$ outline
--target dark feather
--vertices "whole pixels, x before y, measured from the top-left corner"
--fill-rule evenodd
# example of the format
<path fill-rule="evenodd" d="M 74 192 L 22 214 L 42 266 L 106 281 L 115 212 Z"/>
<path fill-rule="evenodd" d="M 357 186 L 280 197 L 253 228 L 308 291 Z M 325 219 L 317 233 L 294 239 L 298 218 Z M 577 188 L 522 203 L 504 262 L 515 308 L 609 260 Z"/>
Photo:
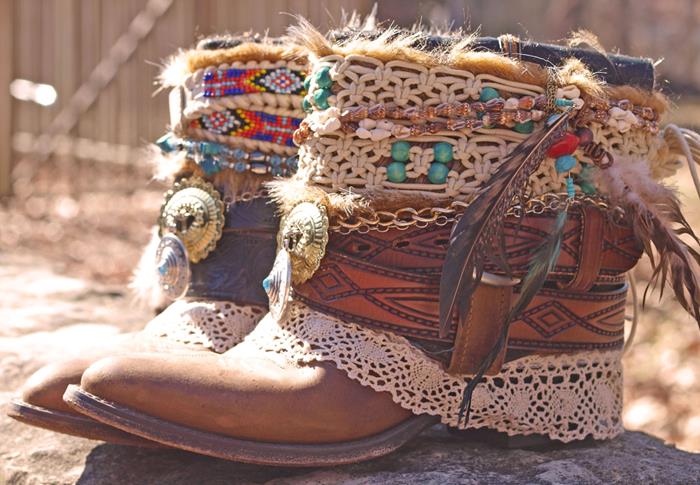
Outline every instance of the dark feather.
<path fill-rule="evenodd" d="M 662 184 L 653 180 L 649 174 L 648 165 L 642 161 L 624 160 L 624 162 L 617 161 L 610 168 L 600 171 L 598 181 L 608 194 L 612 203 L 623 207 L 632 225 L 636 238 L 649 258 L 653 269 L 651 278 L 644 295 L 644 302 L 649 291 L 658 288 L 661 296 L 666 283 L 670 286 L 679 302 L 687 312 L 693 316 L 700 326 L 700 254 L 683 239 L 684 237 L 696 245 L 700 245 L 700 241 L 681 211 L 680 203 L 675 192 Z"/>
<path fill-rule="evenodd" d="M 559 257 L 564 229 L 567 218 L 567 210 L 562 210 L 557 215 L 550 233 L 547 238 L 537 249 L 530 262 L 528 272 L 522 280 L 520 294 L 516 302 L 511 309 L 502 326 L 496 343 L 479 367 L 475 375 L 466 386 L 460 408 L 459 417 L 460 422 L 464 417 L 468 422 L 472 396 L 474 390 L 496 358 L 500 354 L 506 343 L 511 322 L 526 308 L 545 283 L 547 276 L 554 268 Z"/>
<path fill-rule="evenodd" d="M 521 198 L 530 177 L 537 170 L 551 145 L 559 138 L 567 125 L 568 113 L 564 113 L 550 125 L 520 144 L 500 165 L 497 173 L 487 187 L 467 208 L 453 230 L 443 267 L 440 285 L 440 335 L 444 337 L 448 331 L 455 307 L 459 306 L 460 322 L 469 311 L 471 295 L 482 278 L 484 264 L 487 253 L 492 253 L 491 260 L 505 260 L 504 255 L 493 256 L 502 249 L 503 245 L 497 242 L 497 238 L 502 237 L 502 224 L 508 209 L 515 199 Z"/>

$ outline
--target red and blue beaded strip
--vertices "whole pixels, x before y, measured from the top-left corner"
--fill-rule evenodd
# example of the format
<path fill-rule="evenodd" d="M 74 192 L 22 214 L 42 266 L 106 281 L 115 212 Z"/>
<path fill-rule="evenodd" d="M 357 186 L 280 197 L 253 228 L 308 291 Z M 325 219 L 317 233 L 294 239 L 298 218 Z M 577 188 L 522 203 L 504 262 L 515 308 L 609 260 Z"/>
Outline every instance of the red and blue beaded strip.
<path fill-rule="evenodd" d="M 300 124 L 302 119 L 289 116 L 272 114 L 235 108 L 206 114 L 190 123 L 190 128 L 206 130 L 216 134 L 235 137 L 240 137 L 273 143 L 285 146 L 294 147 L 293 134 Z"/>
<path fill-rule="evenodd" d="M 304 85 L 305 74 L 301 71 L 294 70 L 284 67 L 276 68 L 263 68 L 245 69 L 233 68 L 208 71 L 203 75 L 203 95 L 207 98 L 213 98 L 254 93 L 265 93 L 295 95 L 303 96 L 306 92 Z"/>

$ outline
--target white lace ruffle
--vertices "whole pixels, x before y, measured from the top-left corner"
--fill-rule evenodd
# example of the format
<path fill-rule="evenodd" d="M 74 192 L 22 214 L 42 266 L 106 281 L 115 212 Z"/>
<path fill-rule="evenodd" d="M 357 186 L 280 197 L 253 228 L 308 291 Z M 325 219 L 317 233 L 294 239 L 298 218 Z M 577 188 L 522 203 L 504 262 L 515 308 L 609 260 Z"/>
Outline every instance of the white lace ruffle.
<path fill-rule="evenodd" d="M 621 351 L 593 351 L 559 355 L 534 355 L 506 363 L 498 375 L 488 377 L 474 391 L 468 428 L 488 428 L 512 435 L 540 434 L 565 442 L 582 439 L 591 434 L 595 439 L 612 439 L 623 431 L 621 419 L 622 399 Z M 439 416 L 444 424 L 459 427 L 459 407 L 468 378 L 449 374 L 401 337 L 391 334 L 379 333 L 358 325 L 345 323 L 294 302 L 285 321 L 277 322 L 268 314 L 241 345 L 283 355 L 292 362 L 305 363 L 316 361 L 331 361 L 351 378 L 377 391 L 389 392 L 397 404 L 415 413 Z"/>
<path fill-rule="evenodd" d="M 261 307 L 238 305 L 232 302 L 203 300 L 197 301 L 177 300 L 169 306 L 146 326 L 144 332 L 149 335 L 188 345 L 199 344 L 218 353 L 224 352 L 241 342 L 246 335 L 252 331 L 255 326 L 265 314 L 265 310 Z"/>

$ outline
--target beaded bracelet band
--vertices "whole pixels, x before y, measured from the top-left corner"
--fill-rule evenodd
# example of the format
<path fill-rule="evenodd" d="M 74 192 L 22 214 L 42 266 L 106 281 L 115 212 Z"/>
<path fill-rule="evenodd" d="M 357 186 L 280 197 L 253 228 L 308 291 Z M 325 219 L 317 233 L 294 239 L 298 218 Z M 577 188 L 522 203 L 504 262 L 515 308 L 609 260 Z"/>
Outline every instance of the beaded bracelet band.
<path fill-rule="evenodd" d="M 287 177 L 295 173 L 298 165 L 298 159 L 296 155 L 286 157 L 276 154 L 267 154 L 260 151 L 249 152 L 239 148 L 233 148 L 227 145 L 206 141 L 200 141 L 178 138 L 171 133 L 166 133 L 154 143 L 165 153 L 171 153 L 177 151 L 183 151 L 204 171 L 206 175 L 211 176 L 225 169 L 230 169 L 239 173 L 248 172 L 260 175 L 270 174 L 274 176 Z"/>

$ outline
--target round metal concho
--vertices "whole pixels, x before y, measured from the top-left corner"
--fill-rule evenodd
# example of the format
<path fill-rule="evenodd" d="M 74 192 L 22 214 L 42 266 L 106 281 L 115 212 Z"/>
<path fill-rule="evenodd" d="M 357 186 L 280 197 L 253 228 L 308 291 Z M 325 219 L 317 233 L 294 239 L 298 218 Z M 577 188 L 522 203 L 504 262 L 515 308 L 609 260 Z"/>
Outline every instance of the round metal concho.
<path fill-rule="evenodd" d="M 167 192 L 161 211 L 159 222 L 161 236 L 170 233 L 177 235 L 185 245 L 191 262 L 196 263 L 205 258 L 215 247 L 222 234 L 224 222 L 224 207 L 220 195 L 211 184 L 197 177 L 183 179 L 175 183 L 172 189 Z"/>
<path fill-rule="evenodd" d="M 268 296 L 269 304 L 269 311 L 272 317 L 278 321 L 284 317 L 291 292 L 292 266 L 289 254 L 283 247 L 277 255 L 270 273 L 263 282 L 263 286 Z"/>
<path fill-rule="evenodd" d="M 294 207 L 281 223 L 281 228 L 278 238 L 278 245 L 289 250 L 292 268 L 292 276 L 294 283 L 301 284 L 310 278 L 318 268 L 325 253 L 328 237 L 329 220 L 324 206 L 308 202 L 303 202 Z"/>
<path fill-rule="evenodd" d="M 190 279 L 190 269 L 188 256 L 186 247 L 178 237 L 172 234 L 167 234 L 162 237 L 156 252 L 156 260 L 157 276 L 161 289 L 167 297 L 174 300 L 183 297 L 188 290 Z"/>

